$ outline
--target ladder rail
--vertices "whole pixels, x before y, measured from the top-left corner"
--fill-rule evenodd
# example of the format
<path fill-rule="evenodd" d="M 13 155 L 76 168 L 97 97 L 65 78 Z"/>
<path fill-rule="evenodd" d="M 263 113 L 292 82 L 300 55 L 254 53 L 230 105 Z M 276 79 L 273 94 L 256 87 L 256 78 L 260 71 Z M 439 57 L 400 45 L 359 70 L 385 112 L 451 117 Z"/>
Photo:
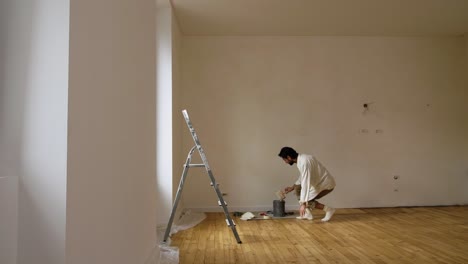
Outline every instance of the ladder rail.
<path fill-rule="evenodd" d="M 188 115 L 187 110 L 183 110 L 182 113 L 190 132 L 195 144 L 190 151 L 187 157 L 186 161 L 176 196 L 171 213 L 169 221 L 164 237 L 163 241 L 166 242 L 170 232 L 179 200 L 181 195 L 186 178 L 189 168 L 196 167 L 205 167 L 207 173 L 211 181 L 211 185 L 212 185 L 218 197 L 218 203 L 222 206 L 226 219 L 227 224 L 231 229 L 236 239 L 237 243 L 241 244 L 242 243 L 236 229 L 235 224 L 231 217 L 227 208 L 227 205 L 220 190 L 209 165 L 206 155 L 202 147 L 199 139 L 193 127 Z M 196 148 L 202 160 L 203 164 L 191 164 L 191 158 Z"/>
<path fill-rule="evenodd" d="M 196 147 L 194 145 L 190 151 L 187 157 L 184 167 L 181 179 L 179 183 L 178 189 L 176 195 L 173 205 L 170 217 L 165 233 L 163 240 L 163 242 L 166 242 L 168 237 L 169 237 L 175 215 L 177 208 L 181 195 L 185 181 L 188 171 L 188 169 L 190 166 L 191 159 Z"/>
<path fill-rule="evenodd" d="M 214 176 L 211 171 L 209 169 L 208 174 L 209 176 L 212 181 L 213 185 L 213 187 L 215 190 L 219 199 L 219 202 L 222 207 L 229 227 L 231 228 L 234 235 L 236 239 L 239 244 L 242 243 L 236 229 L 235 224 L 231 217 L 227 208 L 227 205 L 220 190 L 219 189 L 218 185 L 215 180 Z"/>

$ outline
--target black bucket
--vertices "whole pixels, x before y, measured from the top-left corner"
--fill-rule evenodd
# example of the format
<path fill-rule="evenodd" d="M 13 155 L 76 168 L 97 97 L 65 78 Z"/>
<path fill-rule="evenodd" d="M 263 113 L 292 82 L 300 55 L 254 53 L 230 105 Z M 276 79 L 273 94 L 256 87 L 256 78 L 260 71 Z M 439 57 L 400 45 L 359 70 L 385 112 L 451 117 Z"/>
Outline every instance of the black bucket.
<path fill-rule="evenodd" d="M 273 203 L 273 216 L 276 217 L 284 217 L 285 215 L 285 201 L 283 200 L 274 200 Z"/>

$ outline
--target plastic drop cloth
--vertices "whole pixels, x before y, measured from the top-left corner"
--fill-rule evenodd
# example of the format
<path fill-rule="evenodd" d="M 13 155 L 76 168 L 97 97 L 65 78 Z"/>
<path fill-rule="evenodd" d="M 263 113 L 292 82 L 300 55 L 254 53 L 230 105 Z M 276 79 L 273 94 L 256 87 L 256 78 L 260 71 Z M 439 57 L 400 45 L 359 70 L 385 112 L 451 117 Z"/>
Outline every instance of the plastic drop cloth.
<path fill-rule="evenodd" d="M 161 241 L 163 241 L 166 229 L 166 227 L 162 227 L 157 229 L 157 234 L 160 241 L 160 255 L 159 264 L 175 264 L 179 263 L 179 248 L 170 246 L 172 241 L 169 237 L 165 243 Z M 195 226 L 201 222 L 206 218 L 206 214 L 199 212 L 193 212 L 189 210 L 184 212 L 183 212 L 180 218 L 177 222 L 173 223 L 171 230 L 169 234 L 170 236 L 176 233 L 180 231 L 185 230 L 191 228 Z"/>
<path fill-rule="evenodd" d="M 171 247 L 163 245 L 160 245 L 160 257 L 159 264 L 178 264 L 179 262 L 179 249 L 176 247 Z"/>

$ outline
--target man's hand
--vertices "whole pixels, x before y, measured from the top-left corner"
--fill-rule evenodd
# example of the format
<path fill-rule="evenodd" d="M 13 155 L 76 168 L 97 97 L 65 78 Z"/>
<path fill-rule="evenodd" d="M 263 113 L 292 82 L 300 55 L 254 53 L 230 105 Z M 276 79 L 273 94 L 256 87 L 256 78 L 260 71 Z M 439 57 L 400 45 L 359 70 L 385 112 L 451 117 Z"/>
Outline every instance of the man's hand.
<path fill-rule="evenodd" d="M 284 190 L 286 194 L 294 190 L 294 187 L 286 187 Z"/>
<path fill-rule="evenodd" d="M 299 210 L 300 216 L 303 217 L 304 217 L 305 212 L 306 208 L 306 205 L 304 204 L 302 204 Z"/>

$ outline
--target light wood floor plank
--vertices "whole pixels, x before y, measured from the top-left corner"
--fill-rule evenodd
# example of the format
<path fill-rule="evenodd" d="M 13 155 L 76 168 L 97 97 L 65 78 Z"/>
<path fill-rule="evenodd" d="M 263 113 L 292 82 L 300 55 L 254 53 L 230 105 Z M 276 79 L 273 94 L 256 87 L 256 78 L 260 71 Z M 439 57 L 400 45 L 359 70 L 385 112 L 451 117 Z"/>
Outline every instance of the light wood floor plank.
<path fill-rule="evenodd" d="M 230 228 L 226 226 L 223 213 L 208 213 L 206 219 L 194 228 L 182 231 L 172 236 L 172 246 L 179 247 L 179 255 L 180 263 L 325 263 L 406 263 L 410 264 L 427 263 L 468 263 L 468 207 L 463 206 L 447 207 L 383 208 L 355 209 L 339 209 L 331 221 L 327 223 L 322 223 L 323 212 L 314 210 L 314 221 L 290 219 L 258 220 L 243 221 L 234 217 L 242 244 L 237 244 Z"/>

